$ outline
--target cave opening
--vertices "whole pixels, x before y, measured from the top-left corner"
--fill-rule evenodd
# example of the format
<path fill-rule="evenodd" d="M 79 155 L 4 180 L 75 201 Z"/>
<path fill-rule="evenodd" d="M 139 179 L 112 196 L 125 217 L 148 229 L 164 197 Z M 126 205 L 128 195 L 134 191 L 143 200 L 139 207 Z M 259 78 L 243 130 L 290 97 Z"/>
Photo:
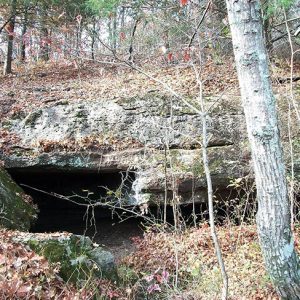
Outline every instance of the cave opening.
<path fill-rule="evenodd" d="M 83 234 L 92 237 L 94 241 L 109 248 L 117 257 L 119 252 L 127 250 L 132 246 L 131 237 L 142 235 L 141 218 L 126 218 L 126 216 L 120 217 L 123 213 L 118 207 L 118 201 L 125 200 L 130 202 L 132 184 L 135 178 L 134 172 L 123 172 L 119 171 L 111 172 L 81 172 L 54 170 L 16 169 L 10 169 L 9 172 L 12 177 L 24 190 L 28 194 L 32 197 L 33 201 L 39 208 L 38 218 L 30 230 L 33 232 L 48 232 L 65 231 L 81 235 Z M 88 207 L 88 204 L 93 204 L 104 199 L 111 202 L 111 206 L 104 206 Z M 114 208 L 115 213 L 112 213 L 112 208 Z"/>
<path fill-rule="evenodd" d="M 96 242 L 109 248 L 117 256 L 122 255 L 129 249 L 133 249 L 131 238 L 143 234 L 145 220 L 142 216 L 138 217 L 117 207 L 119 200 L 131 201 L 133 196 L 132 187 L 135 177 L 135 172 L 124 172 L 120 171 L 108 172 L 88 171 L 44 170 L 29 168 L 21 168 L 8 170 L 14 180 L 32 197 L 34 202 L 39 208 L 38 218 L 35 224 L 31 229 L 32 232 L 46 232 L 67 231 L 75 234 L 88 235 Z M 246 217 L 253 213 L 253 200 L 251 196 L 245 205 L 241 205 L 242 194 L 238 195 L 227 189 L 215 190 L 215 212 L 216 222 L 221 225 L 228 220 L 234 220 L 238 224 L 242 218 Z M 188 203 L 179 206 L 181 222 L 185 226 L 192 226 L 197 222 L 208 221 L 208 210 L 207 201 L 194 204 Z M 146 215 L 159 223 L 163 222 L 164 206 L 153 206 L 148 208 L 150 214 Z M 87 206 L 104 198 L 112 201 L 113 206 L 98 206 L 93 209 Z M 174 224 L 173 206 L 167 205 L 167 223 Z M 52 194 L 54 193 L 67 198 L 67 200 Z M 138 207 L 135 212 L 139 212 Z M 133 208 L 129 207 L 129 211 Z"/>

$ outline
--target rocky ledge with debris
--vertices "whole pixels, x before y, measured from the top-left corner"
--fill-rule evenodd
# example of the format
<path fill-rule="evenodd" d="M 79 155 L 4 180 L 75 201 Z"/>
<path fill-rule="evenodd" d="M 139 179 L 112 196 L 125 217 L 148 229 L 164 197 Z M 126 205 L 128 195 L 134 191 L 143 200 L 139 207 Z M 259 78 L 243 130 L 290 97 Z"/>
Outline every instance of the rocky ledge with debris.
<path fill-rule="evenodd" d="M 7 98 L 12 97 L 11 112 L 6 111 L 1 123 L 0 156 L 8 170 L 12 168 L 43 170 L 115 172 L 120 170 L 136 172 L 135 179 L 133 183 L 131 196 L 126 199 L 127 204 L 134 205 L 146 202 L 157 203 L 163 202 L 166 189 L 171 193 L 175 188 L 182 204 L 193 201 L 200 202 L 206 199 L 206 182 L 201 156 L 201 146 L 202 124 L 201 116 L 181 100 L 170 96 L 155 82 L 149 81 L 150 87 L 145 90 L 145 82 L 140 78 L 141 74 L 133 74 L 127 71 L 113 76 L 109 74 L 100 78 L 84 69 L 79 81 L 68 73 L 62 82 L 58 82 L 56 86 L 60 93 L 53 91 L 53 70 L 47 74 L 49 82 L 41 85 L 38 75 L 34 76 L 32 87 L 25 88 L 26 79 L 18 79 L 25 89 L 22 95 L 14 93 Z M 214 189 L 225 190 L 232 179 L 248 176 L 251 180 L 251 159 L 247 140 L 246 127 L 238 93 L 234 88 L 231 94 L 227 91 L 219 92 L 223 78 L 216 76 L 213 82 L 205 85 L 204 101 L 208 115 L 208 131 L 209 137 L 208 152 Z M 184 96 L 186 101 L 199 110 L 200 106 L 192 71 L 188 69 L 181 69 L 181 81 L 185 83 L 186 87 L 178 86 L 177 82 L 173 85 L 177 72 L 172 69 L 166 73 L 154 75 L 171 85 Z M 294 128 L 288 133 L 288 106 L 280 86 L 277 91 L 282 128 L 282 139 L 286 145 L 291 138 L 294 145 L 294 165 L 297 176 L 299 169 L 299 150 L 298 129 Z M 229 88 L 234 86 L 232 80 L 225 82 Z M 288 164 L 289 150 L 288 145 L 285 149 Z M 46 97 L 54 93 L 55 97 L 51 101 Z M 24 102 L 27 96 L 29 103 Z M 212 97 L 212 92 L 218 93 Z M 123 89 L 127 94 L 122 95 Z M 231 76 L 235 84 L 235 77 Z M 23 103 L 24 109 L 20 108 Z"/>

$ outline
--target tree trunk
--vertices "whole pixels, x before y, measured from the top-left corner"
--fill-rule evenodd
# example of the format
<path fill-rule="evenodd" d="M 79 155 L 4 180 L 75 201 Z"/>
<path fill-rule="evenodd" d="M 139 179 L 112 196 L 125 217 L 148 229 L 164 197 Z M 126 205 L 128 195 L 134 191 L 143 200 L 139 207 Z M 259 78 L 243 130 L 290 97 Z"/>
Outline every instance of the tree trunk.
<path fill-rule="evenodd" d="M 91 43 L 91 56 L 92 60 L 95 60 L 95 49 L 96 33 L 96 20 L 93 20 L 92 28 Z"/>
<path fill-rule="evenodd" d="M 12 59 L 13 51 L 14 31 L 15 26 L 16 8 L 16 0 L 12 0 L 11 5 L 11 17 L 10 21 L 7 26 L 8 35 L 7 48 L 7 53 L 5 62 L 4 67 L 4 75 L 6 75 L 12 73 Z"/>
<path fill-rule="evenodd" d="M 47 19 L 48 15 L 47 10 L 48 8 L 43 6 L 38 12 L 40 17 L 40 29 L 41 37 L 39 53 L 39 58 L 43 61 L 49 61 L 50 57 L 50 40 L 49 36 L 50 36 L 47 24 Z"/>
<path fill-rule="evenodd" d="M 82 32 L 82 28 L 81 23 L 79 23 L 76 29 L 76 58 L 80 58 L 81 54 L 81 44 Z"/>
<path fill-rule="evenodd" d="M 265 40 L 267 52 L 268 50 L 269 54 L 271 50 L 272 52 L 272 46 L 273 46 L 272 42 L 271 29 L 271 19 L 269 14 L 268 16 L 268 11 L 270 6 L 274 4 L 270 3 L 270 0 L 266 0 L 264 4 L 264 8 L 263 13 L 264 17 L 263 18 L 263 27 Z"/>
<path fill-rule="evenodd" d="M 280 143 L 275 99 L 272 90 L 267 61 L 267 56 L 263 33 L 260 2 L 256 0 L 226 0 L 236 62 L 242 99 L 247 126 L 248 135 L 251 147 L 256 183 L 258 204 L 257 223 L 260 243 L 267 270 L 278 293 L 284 299 L 300 299 L 300 270 L 299 259 L 294 247 L 294 243 L 290 223 L 290 208 L 282 150 Z"/>
<path fill-rule="evenodd" d="M 121 10 L 121 14 L 120 12 L 121 16 L 121 22 L 120 27 L 123 28 L 124 28 L 125 24 L 125 14 L 126 8 L 123 6 Z"/>
<path fill-rule="evenodd" d="M 112 47 L 114 51 L 115 52 L 116 52 L 117 46 L 117 9 L 114 14 L 113 21 L 113 42 Z"/>
<path fill-rule="evenodd" d="M 45 26 L 44 24 L 41 29 L 42 38 L 41 42 L 40 51 L 40 56 L 41 60 L 45 61 L 49 61 L 50 55 L 50 48 L 49 41 L 50 41 L 49 37 L 49 33 L 47 28 L 43 26 Z"/>
<path fill-rule="evenodd" d="M 26 58 L 26 36 L 25 36 L 27 31 L 28 15 L 28 11 L 27 6 L 25 9 L 24 16 L 22 32 L 21 49 L 21 61 L 23 61 L 24 62 Z"/>
<path fill-rule="evenodd" d="M 69 50 L 71 47 L 70 34 L 67 28 L 67 24 L 65 22 L 65 27 L 66 29 L 64 33 L 64 37 L 63 52 L 63 57 L 65 58 L 69 58 L 70 56 L 70 50 Z"/>
<path fill-rule="evenodd" d="M 111 49 L 114 53 L 116 52 L 117 44 L 117 12 L 113 12 L 115 13 L 112 13 L 109 19 L 108 25 L 109 35 L 109 40 Z"/>
<path fill-rule="evenodd" d="M 139 20 L 139 19 L 138 17 L 135 21 L 135 22 L 132 32 L 130 41 L 129 52 L 129 56 L 128 61 L 132 63 L 133 63 L 133 54 L 134 50 L 133 47 L 134 38 L 136 31 Z"/>

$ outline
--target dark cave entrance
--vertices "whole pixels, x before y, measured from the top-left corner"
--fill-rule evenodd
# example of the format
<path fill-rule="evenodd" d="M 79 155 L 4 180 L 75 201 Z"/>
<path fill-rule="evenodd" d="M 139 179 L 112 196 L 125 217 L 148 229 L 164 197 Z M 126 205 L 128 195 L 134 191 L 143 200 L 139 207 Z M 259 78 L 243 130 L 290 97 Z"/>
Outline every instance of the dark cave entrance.
<path fill-rule="evenodd" d="M 76 234 L 84 234 L 90 236 L 96 242 L 109 248 L 117 257 L 124 254 L 128 249 L 132 249 L 131 237 L 141 236 L 143 232 L 143 223 L 147 223 L 143 217 L 137 217 L 118 208 L 118 203 L 115 202 L 114 210 L 110 207 L 101 206 L 87 209 L 87 204 L 96 202 L 105 196 L 111 200 L 126 199 L 130 200 L 132 196 L 132 185 L 135 179 L 135 172 L 102 172 L 81 170 L 75 171 L 38 169 L 30 168 L 8 169 L 12 177 L 33 199 L 34 203 L 38 205 L 39 210 L 38 219 L 31 229 L 32 232 L 47 232 L 66 231 Z M 253 200 L 251 196 L 246 206 L 241 204 L 241 198 L 242 194 L 238 195 L 224 188 L 215 192 L 215 212 L 216 222 L 221 225 L 230 220 L 239 225 L 241 215 L 247 218 L 249 212 L 253 212 Z M 184 227 L 194 226 L 194 221 L 201 222 L 209 220 L 207 202 L 195 203 L 195 211 L 192 204 L 184 204 L 179 207 L 181 220 Z M 151 206 L 149 210 L 150 216 L 160 224 L 163 220 L 164 206 Z M 173 206 L 167 206 L 167 223 L 174 224 Z M 51 195 L 52 192 L 69 198 L 69 201 Z M 113 191 L 118 191 L 119 199 L 111 197 Z M 237 215 L 237 208 L 241 211 Z M 194 219 L 193 211 L 197 215 Z M 139 212 L 138 207 L 135 212 Z"/>
<path fill-rule="evenodd" d="M 15 169 L 7 170 L 12 177 L 24 190 L 28 194 L 33 198 L 34 203 L 38 205 L 39 211 L 38 218 L 35 224 L 31 229 L 32 232 L 44 232 L 67 231 L 76 234 L 84 234 L 93 238 L 95 242 L 106 246 L 117 255 L 125 247 L 130 248 L 131 241 L 131 237 L 142 234 L 141 224 L 141 220 L 137 218 L 131 218 L 124 220 L 118 216 L 123 213 L 118 208 L 117 199 L 130 199 L 132 183 L 135 178 L 134 172 L 91 172 L 81 171 L 75 172 L 55 170 Z M 116 207 L 116 213 L 112 214 L 112 209 L 109 207 L 101 206 L 88 209 L 86 204 L 98 202 L 103 197 L 114 202 Z M 55 193 L 59 195 L 66 196 L 69 200 L 61 199 L 50 194 Z M 115 191 L 118 191 L 119 198 L 113 197 Z"/>
<path fill-rule="evenodd" d="M 257 212 L 257 204 L 255 191 L 249 191 L 241 190 L 239 191 L 226 187 L 214 190 L 213 194 L 214 200 L 214 212 L 215 224 L 221 226 L 228 224 L 240 225 L 242 223 L 253 223 Z M 199 201 L 193 204 L 191 199 L 188 203 L 183 203 L 176 208 L 178 210 L 177 217 L 177 221 L 182 225 L 181 228 L 187 228 L 205 222 L 209 222 L 209 208 L 207 199 Z M 149 208 L 149 213 L 157 220 L 162 222 L 164 213 L 164 207 L 162 206 L 154 206 Z M 166 214 L 168 223 L 174 226 L 174 213 L 172 205 L 168 205 Z M 204 190 L 205 194 L 206 190 Z"/>

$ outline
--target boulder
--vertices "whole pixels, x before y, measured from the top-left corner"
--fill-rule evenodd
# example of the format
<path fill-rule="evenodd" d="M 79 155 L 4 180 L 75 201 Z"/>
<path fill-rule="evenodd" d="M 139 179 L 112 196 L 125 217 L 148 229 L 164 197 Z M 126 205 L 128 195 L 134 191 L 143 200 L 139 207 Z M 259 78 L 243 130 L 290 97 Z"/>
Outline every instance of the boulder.
<path fill-rule="evenodd" d="M 33 204 L 32 204 L 30 196 L 26 195 L 22 189 L 15 183 L 7 172 L 2 168 L 0 168 L 0 226 L 10 229 L 24 230 L 26 231 L 30 229 L 30 227 L 37 217 L 37 211 Z"/>
<path fill-rule="evenodd" d="M 67 233 L 54 233 L 50 234 L 38 233 L 22 233 L 14 237 L 15 242 L 20 242 L 27 245 L 38 254 L 45 257 L 52 264 L 59 263 L 59 274 L 64 280 L 80 284 L 92 279 L 99 278 L 105 278 L 113 280 L 117 280 L 117 273 L 113 256 L 109 251 L 105 250 L 97 244 L 93 243 L 89 237 Z"/>

